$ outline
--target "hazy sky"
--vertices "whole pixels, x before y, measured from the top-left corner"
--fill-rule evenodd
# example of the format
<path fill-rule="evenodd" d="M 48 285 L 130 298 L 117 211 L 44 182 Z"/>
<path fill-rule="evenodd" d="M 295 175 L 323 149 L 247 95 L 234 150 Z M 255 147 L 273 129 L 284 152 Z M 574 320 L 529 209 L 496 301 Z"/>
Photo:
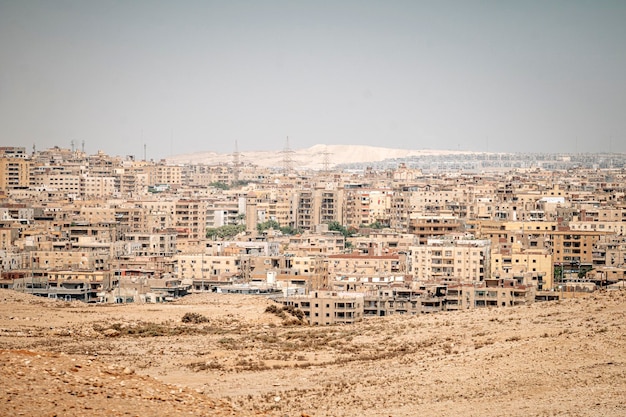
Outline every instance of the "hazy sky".
<path fill-rule="evenodd" d="M 196 151 L 232 152 L 238 140 L 239 150 L 282 149 L 288 135 L 292 150 L 319 144 L 361 144 L 412 149 L 454 149 L 483 151 L 574 152 L 603 151 L 626 152 L 626 1 L 538 1 L 366 1 L 273 1 L 41 0 L 0 0 L 0 144 L 42 148 L 57 145 L 69 149 L 71 139 L 91 154 L 100 149 L 113 155 L 142 154 L 146 142 L 148 159 Z"/>

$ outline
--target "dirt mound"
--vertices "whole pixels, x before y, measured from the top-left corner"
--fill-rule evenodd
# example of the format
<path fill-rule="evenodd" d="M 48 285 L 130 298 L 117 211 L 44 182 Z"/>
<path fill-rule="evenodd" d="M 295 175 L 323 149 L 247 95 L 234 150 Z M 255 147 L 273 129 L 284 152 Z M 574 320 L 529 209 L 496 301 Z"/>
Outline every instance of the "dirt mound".
<path fill-rule="evenodd" d="M 212 415 L 230 415 L 231 407 L 223 402 L 216 402 L 193 390 L 165 384 L 150 377 L 137 375 L 132 368 L 114 364 L 110 364 L 96 358 L 68 356 L 70 355 L 28 350 L 0 350 L 0 379 L 4 388 L 0 391 L 0 415 L 62 415 L 67 416 L 98 415 L 195 415 L 199 416 Z"/>

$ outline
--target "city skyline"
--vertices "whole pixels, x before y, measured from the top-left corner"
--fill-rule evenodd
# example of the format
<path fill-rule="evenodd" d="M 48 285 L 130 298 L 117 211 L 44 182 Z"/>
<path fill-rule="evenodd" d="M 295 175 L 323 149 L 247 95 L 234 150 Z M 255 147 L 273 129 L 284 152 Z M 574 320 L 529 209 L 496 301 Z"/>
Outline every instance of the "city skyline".
<path fill-rule="evenodd" d="M 231 153 L 237 140 L 239 151 L 283 149 L 287 135 L 293 150 L 320 144 L 364 145 L 415 150 L 425 149 L 488 152 L 626 152 L 624 137 L 626 101 L 626 3 L 615 1 L 593 3 L 556 1 L 548 3 L 422 2 L 213 2 L 148 2 L 0 1 L 0 142 L 4 145 L 69 148 L 72 142 L 92 154 L 99 150 L 118 155 L 143 155 L 145 144 L 149 160 L 180 154 L 207 151 Z"/>

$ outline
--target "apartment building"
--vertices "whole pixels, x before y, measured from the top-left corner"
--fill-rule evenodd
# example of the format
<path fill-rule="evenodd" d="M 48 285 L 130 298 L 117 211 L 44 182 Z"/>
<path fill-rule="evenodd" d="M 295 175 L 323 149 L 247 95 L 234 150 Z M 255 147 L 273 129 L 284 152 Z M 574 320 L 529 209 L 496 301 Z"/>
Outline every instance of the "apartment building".
<path fill-rule="evenodd" d="M 364 254 L 371 254 L 376 255 L 391 254 L 408 253 L 411 246 L 418 245 L 418 240 L 416 236 L 411 234 L 404 234 L 392 232 L 388 229 L 379 230 L 375 229 L 366 229 L 360 228 L 359 232 L 362 236 L 350 237 L 348 240 L 352 246 L 354 251 Z"/>
<path fill-rule="evenodd" d="M 310 295 L 302 296 L 295 296 L 287 298 L 282 298 L 277 301 L 287 306 L 292 306 L 303 311 L 307 321 L 312 325 L 352 324 L 363 320 L 364 295 L 357 293 L 348 293 L 321 291 L 314 291 Z"/>
<path fill-rule="evenodd" d="M 26 277 L 16 282 L 15 290 L 24 292 L 44 297 L 64 300 L 69 301 L 97 302 L 101 301 L 102 293 L 114 289 L 114 280 L 111 275 L 110 271 L 93 271 L 68 269 L 66 270 L 53 270 L 47 271 L 44 278 Z"/>
<path fill-rule="evenodd" d="M 81 206 L 79 210 L 80 210 L 78 215 L 77 220 L 91 224 L 106 223 L 116 223 L 116 211 L 114 208 L 98 206 L 99 205 L 92 206 L 88 206 Z"/>
<path fill-rule="evenodd" d="M 407 272 L 406 259 L 406 254 L 374 255 L 354 253 L 350 254 L 342 254 L 328 255 L 328 271 L 331 278 L 337 276 L 350 276 L 357 277 L 366 276 L 370 277 L 374 276 L 401 275 Z"/>
<path fill-rule="evenodd" d="M 384 190 L 365 188 L 345 188 L 344 193 L 343 224 L 347 227 L 359 228 L 363 225 L 367 225 L 377 223 L 388 225 L 390 221 L 390 215 L 392 200 L 392 194 L 391 190 Z"/>
<path fill-rule="evenodd" d="M 539 291 L 552 289 L 554 285 L 554 268 L 551 251 L 544 248 L 527 248 L 520 243 L 506 244 L 493 246 L 491 254 L 491 277 L 496 278 L 514 280 L 521 284 L 534 286 Z"/>
<path fill-rule="evenodd" d="M 240 198 L 236 195 L 230 195 L 222 194 L 209 199 L 206 204 L 207 208 L 206 219 L 206 223 L 207 227 L 220 227 L 226 225 L 233 225 L 242 224 L 245 219 L 249 219 L 254 225 L 253 231 L 256 229 L 256 223 L 265 221 L 265 214 L 259 215 L 256 198 L 253 197 L 254 201 L 249 199 L 247 203 L 245 198 Z M 254 212 L 246 213 L 246 204 L 250 205 L 250 209 L 254 205 Z"/>
<path fill-rule="evenodd" d="M 458 218 L 453 216 L 435 215 L 418 215 L 410 217 L 409 226 L 408 232 L 417 236 L 420 244 L 426 244 L 429 238 L 435 238 L 456 233 L 460 233 L 464 231 L 464 226 Z"/>
<path fill-rule="evenodd" d="M 29 187 L 30 181 L 29 172 L 30 174 L 30 161 L 13 153 L 10 152 L 0 156 L 0 190 L 6 190 Z"/>
<path fill-rule="evenodd" d="M 48 270 L 70 270 L 83 271 L 87 270 L 98 271 L 109 270 L 111 258 L 109 248 L 101 249 L 76 248 L 69 246 L 63 246 L 58 249 L 48 250 L 37 250 L 30 253 L 32 260 L 28 265 L 35 269 Z"/>
<path fill-rule="evenodd" d="M 177 253 L 177 249 L 176 245 L 177 237 L 176 233 L 162 231 L 160 232 L 150 233 L 130 232 L 124 233 L 123 241 L 128 243 L 128 253 L 137 256 L 148 256 L 171 257 Z"/>
<path fill-rule="evenodd" d="M 487 307 L 493 308 L 523 305 L 527 305 L 533 302 L 536 292 L 536 288 L 529 286 L 519 284 L 517 281 L 508 279 L 489 279 L 479 285 L 473 284 L 464 284 L 460 283 L 447 285 L 445 300 L 445 309 L 448 311 L 453 311 Z"/>
<path fill-rule="evenodd" d="M 242 272 L 241 268 L 242 260 L 242 256 L 213 256 L 200 253 L 194 254 L 176 254 L 173 258 L 178 267 L 178 278 L 185 280 L 199 280 L 204 279 L 221 280 L 223 281 L 234 276 L 241 276 Z"/>
<path fill-rule="evenodd" d="M 430 285 L 427 287 L 424 286 L 418 289 L 407 288 L 405 287 L 383 288 L 368 292 L 364 298 L 364 317 L 380 317 L 392 315 L 415 315 L 439 312 L 443 310 L 445 306 L 444 297 L 446 290 L 445 285 Z"/>
<path fill-rule="evenodd" d="M 556 265 L 563 265 L 565 269 L 571 270 L 575 269 L 578 270 L 581 266 L 590 267 L 593 265 L 593 255 L 595 244 L 600 240 L 603 235 L 607 235 L 608 232 L 576 230 L 558 230 L 551 233 L 552 247 L 552 262 Z"/>
<path fill-rule="evenodd" d="M 608 233 L 618 235 L 626 235 L 626 218 L 622 219 L 616 220 L 603 220 L 581 221 L 570 221 L 568 225 L 571 231 L 594 231 Z"/>
<path fill-rule="evenodd" d="M 113 196 L 116 192 L 116 181 L 115 177 L 99 177 L 83 176 L 81 184 L 82 198 L 88 199 L 93 198 L 104 198 Z"/>
<path fill-rule="evenodd" d="M 397 231 L 404 232 L 409 230 L 410 215 L 411 215 L 413 206 L 412 201 L 412 197 L 414 196 L 414 192 L 418 190 L 417 186 L 403 186 L 394 189 L 391 198 L 390 217 L 389 222 L 391 228 Z"/>
<path fill-rule="evenodd" d="M 626 236 L 619 234 L 621 235 L 611 235 L 601 236 L 600 238 L 595 244 L 593 251 L 593 268 L 606 267 L 612 267 L 617 268 L 626 266 Z"/>
<path fill-rule="evenodd" d="M 285 249 L 285 252 L 296 255 L 305 254 L 309 255 L 332 254 L 337 254 L 342 252 L 345 247 L 345 238 L 340 233 L 336 232 L 312 233 L 308 231 L 301 234 L 288 237 L 288 245 Z"/>
<path fill-rule="evenodd" d="M 199 200 L 177 200 L 175 206 L 174 217 L 175 225 L 180 237 L 196 239 L 205 237 L 206 231 L 206 203 Z"/>
<path fill-rule="evenodd" d="M 315 221 L 319 218 L 316 214 L 316 208 L 314 204 L 314 192 L 311 190 L 301 190 L 294 193 L 295 211 L 295 220 L 294 225 L 297 230 L 313 230 L 315 225 Z"/>
<path fill-rule="evenodd" d="M 298 286 L 312 290 L 329 288 L 328 262 L 325 256 L 293 256 L 289 254 L 274 256 L 256 256 L 247 258 L 247 271 L 244 271 L 244 278 L 251 280 L 258 281 L 266 280 L 269 275 L 272 281 L 279 283 L 283 283 L 289 286 Z"/>
<path fill-rule="evenodd" d="M 163 163 L 158 164 L 153 166 L 148 167 L 147 166 L 145 170 L 149 173 L 149 185 L 157 185 L 166 184 L 171 186 L 174 185 L 182 185 L 182 169 L 180 166 L 172 165 L 167 165 Z"/>
<path fill-rule="evenodd" d="M 455 278 L 465 281 L 481 282 L 490 277 L 491 253 L 491 241 L 487 240 L 428 239 L 425 245 L 409 247 L 409 274 L 413 275 L 414 279 L 420 281 L 425 281 L 433 279 L 444 279 Z"/>

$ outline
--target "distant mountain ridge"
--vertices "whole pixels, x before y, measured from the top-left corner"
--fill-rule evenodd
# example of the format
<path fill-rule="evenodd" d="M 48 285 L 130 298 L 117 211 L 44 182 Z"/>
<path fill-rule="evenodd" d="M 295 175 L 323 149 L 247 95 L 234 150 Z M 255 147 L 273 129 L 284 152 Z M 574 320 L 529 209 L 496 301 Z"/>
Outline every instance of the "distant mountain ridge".
<path fill-rule="evenodd" d="M 473 154 L 477 152 L 440 150 L 413 150 L 357 145 L 329 145 L 319 144 L 308 148 L 289 151 L 289 156 L 294 167 L 313 169 L 323 169 L 325 156 L 327 155 L 330 166 L 353 163 L 377 162 L 389 159 L 417 156 L 425 156 L 463 154 Z M 285 154 L 284 151 L 241 151 L 239 158 L 244 165 L 252 164 L 262 167 L 282 167 Z M 233 159 L 232 154 L 222 154 L 214 152 L 196 152 L 192 153 L 177 155 L 166 158 L 169 163 L 202 163 L 211 165 L 232 163 Z"/>

